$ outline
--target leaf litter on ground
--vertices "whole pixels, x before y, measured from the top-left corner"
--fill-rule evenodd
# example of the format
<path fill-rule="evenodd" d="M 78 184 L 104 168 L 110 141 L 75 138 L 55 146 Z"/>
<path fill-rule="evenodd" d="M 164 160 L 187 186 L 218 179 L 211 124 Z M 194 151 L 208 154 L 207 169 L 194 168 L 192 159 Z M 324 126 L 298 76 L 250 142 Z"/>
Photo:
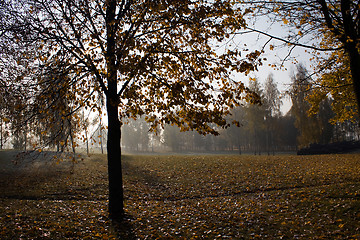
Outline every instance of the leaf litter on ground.
<path fill-rule="evenodd" d="M 286 239 L 360 239 L 360 164 L 360 154 L 344 155 L 304 156 L 286 155 L 272 156 L 198 155 L 124 156 L 123 162 L 126 218 L 122 223 L 114 224 L 107 218 L 107 168 L 105 155 L 92 155 L 74 165 L 62 163 L 33 171 L 29 168 L 18 174 L 2 174 L 1 193 L 0 221 L 1 225 L 1 239 L 132 239 Z"/>

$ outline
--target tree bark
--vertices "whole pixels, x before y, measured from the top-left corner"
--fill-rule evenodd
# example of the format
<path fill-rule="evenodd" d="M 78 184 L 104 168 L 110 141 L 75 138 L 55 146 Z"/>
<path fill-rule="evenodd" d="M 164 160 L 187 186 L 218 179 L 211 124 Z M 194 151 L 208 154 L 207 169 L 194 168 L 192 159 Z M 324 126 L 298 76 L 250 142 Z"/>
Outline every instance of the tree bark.
<path fill-rule="evenodd" d="M 108 139 L 107 143 L 108 159 L 108 169 L 109 191 L 109 215 L 111 219 L 116 220 L 121 219 L 124 213 L 123 196 L 123 183 L 122 176 L 121 153 L 121 148 L 120 144 L 121 136 L 121 124 L 119 120 L 118 113 L 118 109 L 117 104 L 112 104 L 109 99 L 107 103 L 108 121 Z"/>
<path fill-rule="evenodd" d="M 4 149 L 3 148 L 3 127 L 2 124 L 3 126 L 3 122 L 0 116 L 0 150 Z"/>
<path fill-rule="evenodd" d="M 350 61 L 350 68 L 354 89 L 357 102 L 359 116 L 360 118 L 360 55 L 357 47 L 358 35 L 356 30 L 357 22 L 354 22 L 354 20 L 350 10 L 351 8 L 352 1 L 346 0 L 341 0 L 341 11 L 344 28 L 345 35 L 340 38 L 343 43 L 345 47 L 346 52 L 348 53 Z"/>
<path fill-rule="evenodd" d="M 348 52 L 350 60 L 350 68 L 353 84 L 356 98 L 357 102 L 359 117 L 360 119 L 360 55 L 357 50 L 355 46 L 351 49 L 349 48 Z"/>

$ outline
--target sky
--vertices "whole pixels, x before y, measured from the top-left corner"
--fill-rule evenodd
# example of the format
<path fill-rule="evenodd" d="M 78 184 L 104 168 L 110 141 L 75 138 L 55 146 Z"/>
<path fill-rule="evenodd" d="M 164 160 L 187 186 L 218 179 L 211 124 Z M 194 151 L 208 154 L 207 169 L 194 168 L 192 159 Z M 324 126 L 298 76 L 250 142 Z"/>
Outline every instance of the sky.
<path fill-rule="evenodd" d="M 279 46 L 283 43 L 274 39 L 265 46 L 262 57 L 268 60 L 263 61 L 263 65 L 258 68 L 258 70 L 251 73 L 247 76 L 241 75 L 235 76 L 247 85 L 249 81 L 249 77 L 256 77 L 263 85 L 268 75 L 272 72 L 275 82 L 276 82 L 281 93 L 283 93 L 288 89 L 291 82 L 291 76 L 296 70 L 296 62 L 300 63 L 306 67 L 307 69 L 311 71 L 311 64 L 310 59 L 312 55 L 304 48 L 300 47 L 296 47 L 291 53 L 288 60 L 284 62 L 284 65 L 280 70 L 268 65 L 276 64 L 278 67 L 282 63 L 284 58 L 289 54 L 289 47 Z M 269 37 L 255 33 L 247 33 L 239 36 L 236 40 L 240 46 L 245 46 L 250 50 L 261 50 L 266 42 L 269 40 Z M 285 36 L 289 30 L 283 23 L 273 24 L 269 28 L 269 23 L 264 20 L 259 20 L 254 23 L 250 22 L 248 23 L 250 27 L 260 30 L 265 30 L 272 35 L 277 36 Z M 283 105 L 281 109 L 282 113 L 286 114 L 291 107 L 291 100 L 287 97 L 283 97 Z M 274 49 L 270 50 L 270 45 L 275 45 Z"/>

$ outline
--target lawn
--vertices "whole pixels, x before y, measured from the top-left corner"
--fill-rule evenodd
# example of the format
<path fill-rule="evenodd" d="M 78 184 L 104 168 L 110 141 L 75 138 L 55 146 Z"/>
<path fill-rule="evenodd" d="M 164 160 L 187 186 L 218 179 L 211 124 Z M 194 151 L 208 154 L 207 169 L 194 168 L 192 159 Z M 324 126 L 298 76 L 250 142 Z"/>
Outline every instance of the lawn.
<path fill-rule="evenodd" d="M 51 154 L 27 161 L 19 159 L 13 164 L 14 152 L 0 152 L 0 203 L 0 239 L 188 239 L 360 239 L 360 155 L 353 154 L 345 155 L 302 156 L 288 155 L 274 156 L 198 155 L 124 156 L 124 174 L 126 218 L 121 224 L 114 224 L 107 218 L 107 168 L 105 155 L 92 155 L 73 165 L 68 161 L 49 160 Z"/>

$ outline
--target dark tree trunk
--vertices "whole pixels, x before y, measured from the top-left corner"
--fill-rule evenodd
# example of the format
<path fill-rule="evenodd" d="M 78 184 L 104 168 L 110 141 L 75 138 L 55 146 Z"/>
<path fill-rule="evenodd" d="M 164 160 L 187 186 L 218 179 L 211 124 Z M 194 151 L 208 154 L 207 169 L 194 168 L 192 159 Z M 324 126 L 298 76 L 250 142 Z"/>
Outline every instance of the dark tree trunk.
<path fill-rule="evenodd" d="M 109 217 L 113 220 L 121 220 L 124 214 L 123 193 L 122 167 L 121 162 L 121 148 L 120 144 L 121 136 L 121 124 L 119 118 L 118 108 L 119 104 L 119 98 L 117 90 L 117 79 L 116 56 L 116 41 L 115 43 L 116 33 L 115 21 L 116 15 L 116 0 L 105 1 L 107 5 L 106 14 L 107 44 L 106 60 L 107 66 L 107 71 L 108 89 L 106 93 L 106 101 L 108 117 L 108 139 L 107 143 L 108 157 L 108 169 L 109 191 Z"/>
<path fill-rule="evenodd" d="M 357 102 L 358 110 L 359 115 L 360 113 L 360 55 L 358 50 L 357 43 L 359 37 L 356 26 L 358 25 L 357 20 L 354 21 L 353 17 L 350 12 L 352 1 L 348 0 L 341 0 L 341 11 L 345 35 L 341 37 L 341 41 L 344 43 L 345 49 L 349 56 L 350 62 L 350 68 L 353 84 Z"/>
<path fill-rule="evenodd" d="M 118 109 L 117 105 L 113 104 L 108 100 L 107 106 L 108 118 L 108 139 L 107 143 L 108 159 L 108 169 L 109 191 L 109 215 L 111 219 L 116 220 L 121 219 L 124 213 L 123 202 L 123 184 L 122 175 L 121 152 L 121 148 L 120 144 L 121 136 L 121 124 L 119 120 L 118 113 Z"/>
<path fill-rule="evenodd" d="M 360 115 L 360 55 L 357 50 L 358 49 L 354 46 L 353 48 L 349 48 L 348 51 L 349 56 L 350 60 L 350 67 L 353 84 L 356 98 L 357 102 L 359 115 Z"/>
<path fill-rule="evenodd" d="M 0 120 L 0 150 L 3 149 L 3 129 L 2 125 L 3 123 L 1 117 Z"/>

